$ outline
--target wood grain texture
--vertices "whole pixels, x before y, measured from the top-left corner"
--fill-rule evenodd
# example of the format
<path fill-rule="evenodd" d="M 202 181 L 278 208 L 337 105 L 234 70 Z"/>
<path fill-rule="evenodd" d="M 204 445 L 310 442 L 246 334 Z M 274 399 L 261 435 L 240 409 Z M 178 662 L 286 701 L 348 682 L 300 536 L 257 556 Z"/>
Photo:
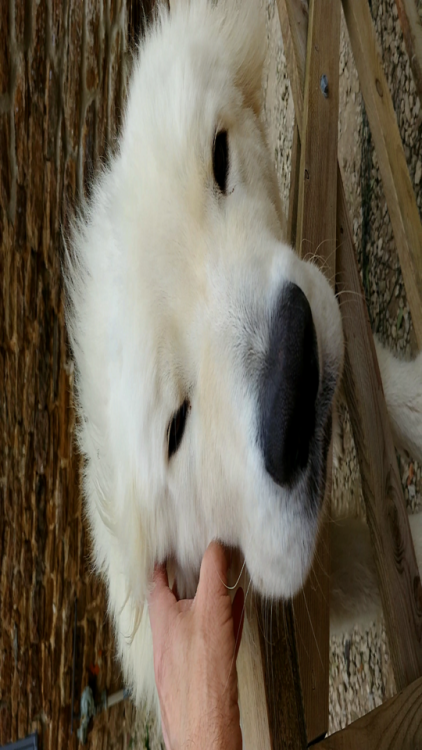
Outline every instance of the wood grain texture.
<path fill-rule="evenodd" d="M 304 711 L 302 699 L 292 602 L 270 602 L 257 598 L 256 607 L 258 630 L 263 669 L 268 718 L 272 750 L 302 750 L 307 747 L 307 740 Z M 254 747 L 261 747 L 260 743 Z"/>
<path fill-rule="evenodd" d="M 291 604 L 269 601 L 250 591 L 250 580 L 243 563 L 244 559 L 239 550 L 232 558 L 228 583 L 232 588 L 239 584 L 250 594 L 246 597 L 246 613 L 241 643 L 237 663 L 240 708 L 244 750 L 302 750 L 307 746 L 293 616 Z"/>
<path fill-rule="evenodd" d="M 309 7 L 309 16 L 301 144 L 301 152 L 296 249 L 301 258 L 311 257 L 321 264 L 333 287 L 335 275 L 337 149 L 338 139 L 340 25 L 340 4 L 338 0 L 311 0 Z M 323 94 L 322 80 L 327 84 Z"/>
<path fill-rule="evenodd" d="M 299 176 L 300 172 L 300 163 L 301 145 L 298 127 L 295 121 L 293 136 L 291 159 L 290 186 L 289 193 L 289 204 L 287 222 L 287 240 L 292 247 L 295 247 L 296 243 L 297 222 L 298 210 Z"/>
<path fill-rule="evenodd" d="M 329 712 L 329 630 L 330 626 L 329 613 L 329 580 L 330 560 L 329 525 L 325 517 L 322 521 L 317 543 L 314 562 L 303 589 L 294 599 L 293 606 L 301 684 L 305 717 L 306 733 L 308 744 L 324 736 L 328 732 Z M 324 499 L 324 506 L 327 511 L 330 506 L 331 486 L 331 450 L 327 463 L 327 472 L 326 495 Z"/>
<path fill-rule="evenodd" d="M 367 0 L 343 0 L 343 7 L 355 62 L 377 156 L 385 194 L 394 234 L 413 323 L 419 348 L 422 348 L 422 226 L 409 174 L 392 101 L 378 51 L 372 19 Z"/>
<path fill-rule="evenodd" d="M 422 21 L 415 0 L 396 0 L 396 5 L 403 33 L 403 35 L 417 93 L 422 105 Z"/>
<path fill-rule="evenodd" d="M 252 592 L 246 599 L 246 613 L 241 644 L 237 661 L 239 700 L 244 750 L 304 750 L 307 745 L 294 624 L 290 604 L 286 605 L 287 615 L 282 602 L 271 602 Z M 228 584 L 232 586 L 240 584 L 245 591 L 250 591 L 250 580 L 243 564 L 243 556 L 238 552 L 232 560 Z"/>
<path fill-rule="evenodd" d="M 272 750 L 273 746 L 270 732 L 264 675 L 265 659 L 262 658 L 260 645 L 259 626 L 256 608 L 249 597 L 246 608 L 246 615 L 237 664 L 239 692 L 239 702 L 242 726 L 242 733 L 244 740 L 244 750 L 254 750 L 258 747 L 262 750 Z"/>
<path fill-rule="evenodd" d="M 303 95 L 305 79 L 306 55 L 309 9 L 307 0 L 277 0 L 277 5 L 286 59 L 287 71 L 292 91 L 295 108 L 295 114 L 301 128 L 303 116 Z"/>
<path fill-rule="evenodd" d="M 301 142 L 297 139 L 300 144 L 300 164 L 297 182 L 298 189 L 296 248 L 301 257 L 311 257 L 324 271 L 334 287 L 335 276 L 337 147 L 339 87 L 340 3 L 328 0 L 310 1 L 309 10 L 304 95 L 298 94 L 304 100 Z M 329 539 L 328 526 L 323 521 L 320 531 L 314 565 L 302 592 L 295 600 L 294 605 L 299 660 L 308 743 L 322 736 L 328 731 L 329 690 Z M 301 3 L 287 1 L 287 19 L 302 18 Z M 331 454 L 328 462 L 325 507 L 329 509 L 331 490 Z M 305 24 L 301 23 L 301 35 L 297 34 L 293 47 L 304 52 L 303 32 Z M 302 72 L 297 72 L 298 86 L 302 91 Z M 320 86 L 323 75 L 325 87 Z M 291 189 L 291 198 L 294 202 L 294 194 Z M 293 203 L 292 214 L 296 210 Z"/>
<path fill-rule="evenodd" d="M 319 750 L 420 750 L 422 746 L 422 678 L 420 678 L 394 697 L 355 722 L 345 729 L 332 735 L 328 738 L 315 746 Z"/>
<path fill-rule="evenodd" d="M 277 0 L 277 6 L 279 17 L 288 74 L 291 86 L 297 125 L 301 136 L 302 129 L 306 58 L 309 11 L 308 3 L 301 0 Z"/>
<path fill-rule="evenodd" d="M 422 588 L 415 556 L 382 386 L 380 374 L 355 252 L 341 177 L 339 169 L 338 186 L 338 235 L 337 268 L 338 288 L 342 295 L 343 326 L 346 345 L 344 376 L 345 388 L 360 468 L 363 493 L 380 586 L 381 595 L 396 683 L 399 691 L 422 675 Z"/>

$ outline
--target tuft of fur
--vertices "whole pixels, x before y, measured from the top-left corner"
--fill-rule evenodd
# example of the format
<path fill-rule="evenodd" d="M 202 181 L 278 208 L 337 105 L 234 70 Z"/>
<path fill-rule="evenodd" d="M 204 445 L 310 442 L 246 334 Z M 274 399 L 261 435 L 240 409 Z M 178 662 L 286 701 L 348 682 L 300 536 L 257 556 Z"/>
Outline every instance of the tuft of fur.
<path fill-rule="evenodd" d="M 331 566 L 330 589 L 330 635 L 340 635 L 351 632 L 357 623 L 364 629 L 369 628 L 372 622 L 380 621 L 382 610 L 378 580 L 368 526 L 364 521 L 353 518 L 343 518 L 330 522 L 330 558 Z M 422 571 L 422 512 L 408 516 L 418 567 Z"/>
<path fill-rule="evenodd" d="M 395 443 L 398 449 L 405 450 L 412 458 L 422 462 L 422 352 L 413 360 L 409 361 L 399 360 L 375 338 L 378 361 L 391 425 Z"/>

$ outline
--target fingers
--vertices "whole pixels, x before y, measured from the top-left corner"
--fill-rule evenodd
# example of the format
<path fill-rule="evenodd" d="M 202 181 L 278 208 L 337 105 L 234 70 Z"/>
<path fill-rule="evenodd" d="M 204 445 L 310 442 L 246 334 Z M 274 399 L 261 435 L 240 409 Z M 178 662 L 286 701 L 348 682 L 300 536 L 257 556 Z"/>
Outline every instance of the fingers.
<path fill-rule="evenodd" d="M 227 599 L 228 603 L 228 610 L 231 614 L 233 619 L 233 631 L 235 643 L 235 659 L 239 650 L 243 630 L 244 614 L 244 603 L 245 599 L 243 590 L 240 586 L 235 595 L 232 606 L 230 603 L 230 598 L 227 586 L 227 572 L 230 561 L 230 554 L 219 542 L 212 542 L 208 547 L 203 558 L 200 573 L 200 578 L 196 598 L 200 607 L 204 603 L 204 599 L 215 603 L 218 598 L 223 597 Z"/>
<path fill-rule="evenodd" d="M 186 611 L 192 607 L 193 600 L 179 600 L 176 583 L 170 591 L 167 572 L 165 565 L 157 565 L 154 570 L 152 591 L 149 597 L 149 613 L 154 643 L 158 645 L 164 641 L 167 636 L 173 618 L 180 612 Z M 196 598 L 200 606 L 205 602 L 215 602 L 218 597 L 229 597 L 227 586 L 227 573 L 229 561 L 229 553 L 219 542 L 211 542 L 206 551 L 201 565 L 200 576 Z M 231 607 L 233 626 L 233 631 L 235 642 L 235 653 L 237 657 L 242 635 L 244 618 L 244 595 L 243 588 L 238 588 Z"/>
<path fill-rule="evenodd" d="M 176 598 L 173 593 L 169 588 L 168 577 L 165 564 L 155 566 L 153 578 L 153 587 L 148 600 L 150 621 L 153 635 L 153 639 L 160 640 L 162 636 L 164 637 L 168 630 L 169 622 L 176 606 Z"/>

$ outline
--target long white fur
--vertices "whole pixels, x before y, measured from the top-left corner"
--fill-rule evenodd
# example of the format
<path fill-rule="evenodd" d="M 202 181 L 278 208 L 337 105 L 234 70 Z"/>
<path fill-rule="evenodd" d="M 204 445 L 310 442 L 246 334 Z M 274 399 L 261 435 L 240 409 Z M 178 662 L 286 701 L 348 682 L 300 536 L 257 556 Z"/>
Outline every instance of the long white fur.
<path fill-rule="evenodd" d="M 362 629 L 368 628 L 372 622 L 380 621 L 382 610 L 379 587 L 368 527 L 364 521 L 354 518 L 343 518 L 330 522 L 330 556 L 331 568 L 330 591 L 330 634 L 335 635 L 350 633 L 355 625 L 359 625 Z M 422 571 L 422 512 L 408 516 L 418 567 Z"/>
<path fill-rule="evenodd" d="M 412 361 L 401 361 L 395 357 L 375 338 L 378 361 L 393 434 L 396 446 L 402 450 L 406 450 L 412 458 L 422 462 L 422 352 Z"/>
<path fill-rule="evenodd" d="M 92 200 L 75 223 L 70 240 L 65 275 L 68 297 L 68 328 L 77 368 L 78 439 L 85 460 L 84 481 L 85 506 L 93 538 L 96 568 L 105 577 L 125 681 L 132 688 L 134 700 L 158 711 L 153 672 L 151 636 L 146 601 L 155 562 L 171 558 L 182 593 L 193 594 L 203 553 L 213 537 L 242 550 L 254 585 L 266 595 L 290 596 L 301 586 L 311 564 L 319 518 L 308 512 L 302 486 L 290 491 L 276 487 L 266 473 L 256 441 L 256 372 L 248 373 L 240 353 L 248 340 L 258 362 L 265 352 L 271 315 L 279 291 L 285 281 L 293 281 L 303 289 L 310 303 L 317 336 L 321 370 L 338 380 L 344 351 L 339 308 L 327 281 L 315 266 L 301 262 L 282 241 L 281 214 L 275 176 L 260 120 L 262 63 L 265 48 L 262 18 L 255 0 L 183 0 L 170 12 L 161 7 L 134 65 L 119 150 L 94 185 Z M 230 169 L 227 196 L 217 194 L 212 176 L 212 147 L 215 131 L 226 127 L 230 140 Z M 192 404 L 182 445 L 172 462 L 167 461 L 167 425 L 187 394 Z M 392 390 L 385 389 L 393 408 L 394 429 L 404 444 L 407 433 L 394 386 L 394 366 L 386 358 L 382 369 Z M 422 447 L 420 389 L 411 445 Z M 417 371 L 408 390 L 421 385 Z"/>

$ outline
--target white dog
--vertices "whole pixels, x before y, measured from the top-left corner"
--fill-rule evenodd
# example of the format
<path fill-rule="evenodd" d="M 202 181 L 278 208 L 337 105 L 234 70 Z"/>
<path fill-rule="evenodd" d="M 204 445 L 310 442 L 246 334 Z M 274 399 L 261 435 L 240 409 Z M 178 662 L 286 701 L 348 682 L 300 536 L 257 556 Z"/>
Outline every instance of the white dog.
<path fill-rule="evenodd" d="M 253 587 L 269 597 L 290 597 L 301 587 L 312 562 L 323 494 L 333 401 L 342 369 L 343 351 L 342 323 L 335 295 L 317 266 L 301 261 L 284 242 L 276 181 L 260 117 L 264 30 L 256 0 L 183 0 L 170 12 L 162 7 L 134 65 L 119 151 L 94 186 L 92 200 L 73 230 L 67 264 L 68 326 L 76 364 L 80 448 L 85 458 L 84 489 L 98 570 L 105 576 L 125 678 L 137 702 L 156 703 L 148 612 L 145 606 L 155 562 L 172 559 L 180 594 L 193 595 L 203 554 L 212 538 L 242 550 Z M 421 361 L 419 357 L 411 395 L 418 398 L 411 447 L 422 451 Z M 400 398 L 389 379 L 390 360 L 386 354 L 386 393 L 391 403 Z M 399 404 L 396 431 L 402 441 L 407 437 Z"/>

